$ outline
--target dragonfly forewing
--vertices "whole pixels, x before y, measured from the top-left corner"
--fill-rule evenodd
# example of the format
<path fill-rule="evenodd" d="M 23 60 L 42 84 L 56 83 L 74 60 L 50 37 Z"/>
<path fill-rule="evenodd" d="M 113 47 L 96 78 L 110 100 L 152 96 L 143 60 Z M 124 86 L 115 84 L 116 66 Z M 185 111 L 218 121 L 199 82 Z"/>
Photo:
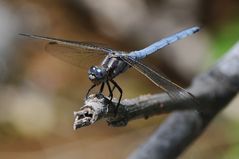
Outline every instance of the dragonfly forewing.
<path fill-rule="evenodd" d="M 67 63 L 69 63 L 75 66 L 77 66 L 81 68 L 87 68 L 87 70 L 90 66 L 99 65 L 106 55 L 105 52 L 104 52 L 97 50 L 89 49 L 78 47 L 67 45 L 55 43 L 51 43 L 51 42 L 45 45 L 45 51 L 55 57 Z"/>
<path fill-rule="evenodd" d="M 99 65 L 105 56 L 112 52 L 111 48 L 104 47 L 99 44 L 87 42 L 82 42 L 66 40 L 48 37 L 35 35 L 23 34 L 19 34 L 21 35 L 36 39 L 43 40 L 48 42 L 45 47 L 46 52 L 61 60 L 76 66 L 83 68 L 88 68 L 91 66 L 95 65 Z"/>

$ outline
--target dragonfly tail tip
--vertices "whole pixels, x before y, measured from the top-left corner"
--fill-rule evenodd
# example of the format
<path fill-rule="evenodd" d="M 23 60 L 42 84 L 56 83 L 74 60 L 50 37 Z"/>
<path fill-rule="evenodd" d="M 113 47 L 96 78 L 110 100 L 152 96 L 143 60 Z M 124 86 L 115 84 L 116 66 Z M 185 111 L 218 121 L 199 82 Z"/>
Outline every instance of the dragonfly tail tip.
<path fill-rule="evenodd" d="M 194 27 L 193 28 L 193 33 L 197 33 L 200 29 L 200 27 L 196 26 Z"/>

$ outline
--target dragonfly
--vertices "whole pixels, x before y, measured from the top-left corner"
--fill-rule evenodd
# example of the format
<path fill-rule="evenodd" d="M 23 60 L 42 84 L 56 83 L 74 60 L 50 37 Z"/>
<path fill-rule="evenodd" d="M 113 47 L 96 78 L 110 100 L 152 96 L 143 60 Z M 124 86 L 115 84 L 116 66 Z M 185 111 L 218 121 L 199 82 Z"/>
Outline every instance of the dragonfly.
<path fill-rule="evenodd" d="M 118 75 L 123 73 L 130 68 L 134 68 L 145 76 L 150 80 L 157 86 L 167 93 L 172 100 L 181 101 L 186 99 L 190 99 L 192 105 L 195 105 L 196 101 L 194 96 L 189 92 L 183 88 L 168 79 L 161 74 L 153 70 L 147 66 L 142 63 L 141 60 L 148 56 L 169 45 L 179 40 L 189 36 L 199 31 L 201 29 L 197 26 L 193 26 L 195 27 L 188 28 L 176 33 L 166 37 L 152 44 L 147 47 L 140 50 L 132 51 L 128 52 L 115 50 L 107 47 L 104 47 L 96 43 L 88 42 L 83 42 L 67 40 L 43 36 L 21 33 L 20 35 L 31 38 L 41 40 L 48 41 L 47 47 L 47 52 L 60 59 L 68 63 L 78 66 L 79 62 L 79 58 L 83 55 L 92 55 L 98 56 L 103 55 L 104 58 L 100 65 L 95 65 L 90 67 L 88 71 L 88 75 L 89 79 L 92 83 L 92 85 L 89 89 L 86 94 L 86 99 L 87 99 L 91 90 L 97 86 L 100 86 L 99 93 L 101 95 L 106 85 L 108 87 L 110 102 L 113 98 L 113 93 L 116 88 L 119 93 L 119 97 L 118 102 L 116 108 L 116 114 L 122 98 L 123 91 L 116 81 L 114 80 Z"/>

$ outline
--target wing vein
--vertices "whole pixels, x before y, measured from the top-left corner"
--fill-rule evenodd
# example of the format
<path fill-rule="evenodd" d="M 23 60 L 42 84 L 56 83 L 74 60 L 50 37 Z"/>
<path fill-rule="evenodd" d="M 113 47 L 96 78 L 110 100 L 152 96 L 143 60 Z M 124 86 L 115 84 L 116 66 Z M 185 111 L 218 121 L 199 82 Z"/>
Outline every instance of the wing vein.
<path fill-rule="evenodd" d="M 170 96 L 172 100 L 174 100 L 183 104 L 188 104 L 193 105 L 196 109 L 196 107 L 198 104 L 198 103 L 196 99 L 192 94 L 188 92 L 183 88 L 171 81 L 161 75 L 138 61 L 129 56 L 122 56 L 121 59 L 127 63 L 145 76 L 149 79 L 155 84 L 163 90 Z M 188 100 L 189 99 L 191 100 Z"/>

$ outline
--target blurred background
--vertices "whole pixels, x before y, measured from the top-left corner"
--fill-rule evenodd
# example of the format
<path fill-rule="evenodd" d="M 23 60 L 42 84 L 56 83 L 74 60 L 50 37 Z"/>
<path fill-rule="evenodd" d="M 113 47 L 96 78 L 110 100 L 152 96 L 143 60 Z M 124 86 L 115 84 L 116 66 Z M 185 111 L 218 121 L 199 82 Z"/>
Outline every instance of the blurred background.
<path fill-rule="evenodd" d="M 15 158 L 22 159 L 34 158 L 45 159 L 87 158 L 108 159 L 120 159 L 125 158 L 142 143 L 156 130 L 167 115 L 151 118 L 147 120 L 139 120 L 130 122 L 126 127 L 118 128 L 108 127 L 105 121 L 100 121 L 93 125 L 74 131 L 72 127 L 73 121 L 73 111 L 78 111 L 83 104 L 83 99 L 87 90 L 91 85 L 87 75 L 87 68 L 78 68 L 63 62 L 47 54 L 44 49 L 45 43 L 21 37 L 17 33 L 28 33 L 81 41 L 90 41 L 103 43 L 112 48 L 127 51 L 141 49 L 166 36 L 191 26 L 198 25 L 203 28 L 200 32 L 176 43 L 147 58 L 144 63 L 158 71 L 162 71 L 168 78 L 184 87 L 189 85 L 194 76 L 210 68 L 239 38 L 239 1 L 233 0 L 180 0 L 176 1 L 170 0 L 78 0 L 10 0 L 0 0 L 0 122 L 0 158 L 9 159 Z M 180 158 L 185 159 L 214 158 L 227 159 L 239 158 L 239 99 L 235 99 L 211 124 L 205 132 Z M 130 70 L 116 79 L 124 91 L 123 99 L 136 97 L 143 94 L 156 93 L 161 92 L 153 83 L 134 70 Z"/>

